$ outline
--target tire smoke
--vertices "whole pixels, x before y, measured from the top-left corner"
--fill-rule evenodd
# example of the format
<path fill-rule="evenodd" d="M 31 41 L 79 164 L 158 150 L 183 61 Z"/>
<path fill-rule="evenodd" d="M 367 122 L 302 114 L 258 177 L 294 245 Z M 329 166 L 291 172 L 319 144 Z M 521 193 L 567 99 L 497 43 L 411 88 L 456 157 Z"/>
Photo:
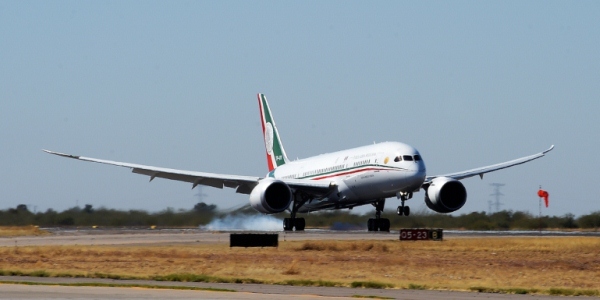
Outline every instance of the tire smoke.
<path fill-rule="evenodd" d="M 269 215 L 253 215 L 238 214 L 234 215 L 229 215 L 216 219 L 215 219 L 208 224 L 200 227 L 200 229 L 207 230 L 239 230 L 262 231 L 280 231 L 283 229 L 282 220 L 281 220 Z"/>

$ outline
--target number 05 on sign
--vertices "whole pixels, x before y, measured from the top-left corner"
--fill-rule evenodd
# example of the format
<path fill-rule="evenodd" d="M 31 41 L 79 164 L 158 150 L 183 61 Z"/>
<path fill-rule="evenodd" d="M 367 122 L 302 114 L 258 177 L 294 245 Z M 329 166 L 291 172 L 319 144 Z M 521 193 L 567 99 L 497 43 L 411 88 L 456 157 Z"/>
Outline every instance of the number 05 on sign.
<path fill-rule="evenodd" d="M 412 241 L 421 240 L 432 240 L 441 241 L 443 238 L 443 229 L 400 229 L 400 240 L 414 240 Z"/>

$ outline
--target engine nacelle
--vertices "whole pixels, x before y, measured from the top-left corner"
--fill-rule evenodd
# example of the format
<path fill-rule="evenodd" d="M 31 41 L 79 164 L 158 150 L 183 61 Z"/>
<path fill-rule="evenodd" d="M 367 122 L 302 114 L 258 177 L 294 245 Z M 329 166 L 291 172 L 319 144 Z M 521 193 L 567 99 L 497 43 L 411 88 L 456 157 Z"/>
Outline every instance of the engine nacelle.
<path fill-rule="evenodd" d="M 272 178 L 264 178 L 252 191 L 249 199 L 252 207 L 256 210 L 260 212 L 269 214 L 282 212 L 288 208 L 293 198 L 291 190 L 287 184 L 279 180 Z"/>
<path fill-rule="evenodd" d="M 466 203 L 467 193 L 464 186 L 460 181 L 446 177 L 440 177 L 433 179 L 425 194 L 425 204 L 431 209 L 439 213 L 448 213 L 453 212 L 461 208 Z"/>

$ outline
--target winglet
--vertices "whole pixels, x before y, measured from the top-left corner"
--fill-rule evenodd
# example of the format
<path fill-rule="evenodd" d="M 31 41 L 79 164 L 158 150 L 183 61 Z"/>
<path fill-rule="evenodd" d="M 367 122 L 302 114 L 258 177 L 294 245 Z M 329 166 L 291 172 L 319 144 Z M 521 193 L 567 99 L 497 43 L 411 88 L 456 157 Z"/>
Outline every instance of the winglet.
<path fill-rule="evenodd" d="M 80 156 L 77 156 L 63 153 L 51 151 L 49 150 L 43 149 L 41 150 L 47 153 L 64 157 L 76 159 L 80 159 Z"/>
<path fill-rule="evenodd" d="M 543 154 L 545 154 L 553 150 L 555 146 L 554 145 L 550 145 L 552 146 L 548 149 L 544 151 L 543 150 Z"/>

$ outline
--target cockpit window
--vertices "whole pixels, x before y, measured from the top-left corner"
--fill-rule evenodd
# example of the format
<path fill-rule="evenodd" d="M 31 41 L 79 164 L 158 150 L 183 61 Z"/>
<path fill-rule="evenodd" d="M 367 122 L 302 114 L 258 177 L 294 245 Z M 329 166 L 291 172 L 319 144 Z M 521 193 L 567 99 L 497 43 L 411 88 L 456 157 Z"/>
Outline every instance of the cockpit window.
<path fill-rule="evenodd" d="M 414 157 L 415 161 L 421 161 L 422 160 L 420 156 L 421 155 L 415 155 Z"/>
<path fill-rule="evenodd" d="M 413 157 L 409 155 L 404 155 L 403 158 L 405 161 L 413 161 Z"/>
<path fill-rule="evenodd" d="M 398 162 L 402 160 L 402 157 L 400 156 L 396 156 L 394 160 L 396 162 Z"/>

